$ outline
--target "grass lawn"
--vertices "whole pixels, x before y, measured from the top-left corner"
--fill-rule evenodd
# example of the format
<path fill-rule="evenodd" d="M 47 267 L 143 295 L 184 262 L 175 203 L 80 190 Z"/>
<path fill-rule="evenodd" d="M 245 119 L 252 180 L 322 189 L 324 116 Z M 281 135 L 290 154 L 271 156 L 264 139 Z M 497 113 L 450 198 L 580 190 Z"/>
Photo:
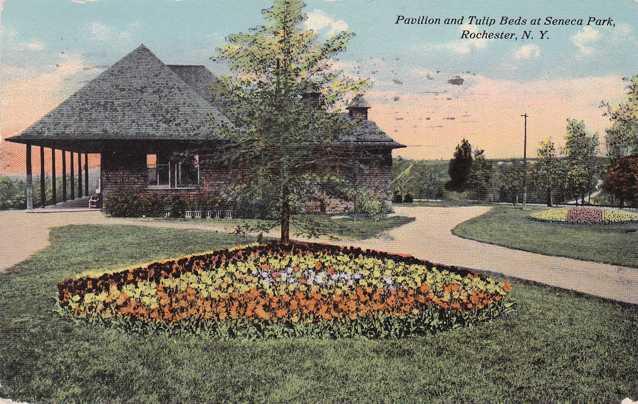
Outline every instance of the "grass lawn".
<path fill-rule="evenodd" d="M 638 399 L 638 338 L 638 307 L 613 303 L 547 287 L 516 283 L 512 293 L 519 306 L 515 316 L 476 327 L 405 340 L 377 340 L 355 339 L 331 340 L 299 339 L 294 340 L 218 341 L 204 335 L 135 335 L 61 319 L 53 312 L 57 282 L 66 277 L 93 268 L 108 268 L 231 245 L 234 238 L 219 233 L 122 226 L 67 226 L 51 231 L 52 246 L 17 266 L 14 273 L 0 274 L 0 397 L 23 401 L 132 401 L 136 402 L 269 401 L 361 401 L 557 401 L 617 401 L 628 396 Z"/>
<path fill-rule="evenodd" d="M 295 224 L 296 219 L 303 220 L 312 220 L 316 228 L 322 229 L 322 234 L 335 237 L 348 239 L 359 240 L 373 238 L 384 232 L 408 223 L 414 221 L 414 217 L 400 216 L 387 216 L 376 220 L 368 218 L 359 218 L 355 220 L 349 217 L 334 218 L 326 215 L 306 215 L 293 217 L 292 226 L 292 231 L 293 235 L 298 232 L 298 228 Z M 204 224 L 209 224 L 215 226 L 223 225 L 231 233 L 237 226 L 246 225 L 254 226 L 269 222 L 257 219 L 239 219 L 221 220 L 199 219 L 156 219 L 164 221 Z"/>
<path fill-rule="evenodd" d="M 528 216 L 532 210 L 523 211 L 509 207 L 497 206 L 485 214 L 462 223 L 453 230 L 454 234 L 462 237 L 518 249 L 545 254 L 634 267 L 638 267 L 638 224 L 606 225 L 576 225 L 553 223 L 544 223 L 530 220 Z"/>

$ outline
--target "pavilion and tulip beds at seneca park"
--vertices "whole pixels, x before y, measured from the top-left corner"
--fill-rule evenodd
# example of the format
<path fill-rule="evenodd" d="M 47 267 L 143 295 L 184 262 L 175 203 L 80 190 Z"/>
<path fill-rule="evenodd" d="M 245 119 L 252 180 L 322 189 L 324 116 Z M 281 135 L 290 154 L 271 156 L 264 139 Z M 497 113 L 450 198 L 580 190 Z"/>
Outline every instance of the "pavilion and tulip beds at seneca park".
<path fill-rule="evenodd" d="M 224 115 L 224 100 L 213 92 L 217 79 L 206 67 L 197 65 L 166 65 L 145 46 L 142 44 L 19 135 L 6 140 L 26 144 L 27 194 L 27 208 L 33 208 L 31 160 L 32 146 L 39 146 L 42 171 L 40 175 L 41 195 L 45 192 L 45 148 L 51 148 L 52 195 L 56 195 L 56 150 L 62 150 L 63 200 L 67 200 L 67 152 L 70 152 L 70 177 L 74 178 L 76 161 L 79 188 L 75 194 L 74 181 L 70 181 L 70 197 L 89 195 L 87 153 L 100 153 L 100 181 L 103 206 L 108 209 L 110 194 L 144 195 L 150 198 L 162 198 L 162 203 L 173 203 L 177 200 L 185 204 L 197 201 L 202 205 L 218 203 L 213 195 L 221 193 L 228 186 L 252 174 L 242 169 L 241 164 L 230 165 L 219 155 L 228 144 L 219 134 L 223 125 L 232 125 Z M 365 187 L 387 202 L 391 199 L 390 187 L 393 149 L 405 147 L 392 139 L 368 118 L 369 103 L 361 96 L 356 96 L 343 117 L 353 122 L 354 130 L 338 135 L 330 152 L 359 163 L 345 168 L 325 166 L 320 170 L 338 174 L 357 186 Z M 305 95 L 311 103 L 319 94 L 309 89 Z M 82 180 L 82 156 L 84 156 L 84 187 Z"/>
<path fill-rule="evenodd" d="M 371 106 L 364 96 L 372 81 L 350 77 L 335 64 L 354 33 L 348 30 L 328 37 L 308 27 L 302 0 L 277 0 L 263 11 L 264 24 L 239 34 L 229 34 L 213 58 L 231 73 L 218 79 L 203 65 L 167 65 L 141 44 L 18 135 L 6 140 L 26 146 L 26 211 L 0 212 L 13 231 L 0 246 L 26 253 L 0 269 L 0 397 L 27 402 L 247 402 L 584 401 L 619 401 L 626 397 L 638 398 L 638 362 L 635 357 L 638 310 L 632 290 L 638 282 L 637 262 L 619 246 L 620 257 L 597 257 L 608 245 L 634 242 L 614 233 L 604 240 L 596 234 L 638 227 L 638 214 L 624 210 L 587 207 L 514 209 L 479 206 L 445 207 L 411 191 L 412 170 L 423 179 L 428 171 L 441 192 L 464 196 L 459 202 L 466 205 L 471 174 L 489 166 L 483 151 L 463 140 L 449 166 L 449 191 L 429 167 L 391 157 L 395 149 L 405 148 L 367 117 Z M 45 161 L 50 156 L 52 202 L 90 196 L 100 209 L 54 211 L 34 208 L 32 157 L 34 145 L 40 156 L 40 203 L 47 205 Z M 91 190 L 89 179 L 89 154 L 99 155 L 99 186 Z M 539 252 L 535 254 L 475 241 L 501 235 L 494 243 Z M 269 232 L 278 220 L 282 236 L 276 241 Z M 445 84 L 461 87 L 465 79 L 457 74 Z M 498 21 L 479 20 L 479 34 Z M 536 249 L 560 238 L 570 243 Z M 220 221 L 209 212 L 233 212 Z M 305 240 L 290 239 L 290 229 Z M 506 25 L 523 24 L 513 16 Z M 196 10 L 214 27 L 198 4 Z M 581 128 L 572 119 L 567 128 Z"/>

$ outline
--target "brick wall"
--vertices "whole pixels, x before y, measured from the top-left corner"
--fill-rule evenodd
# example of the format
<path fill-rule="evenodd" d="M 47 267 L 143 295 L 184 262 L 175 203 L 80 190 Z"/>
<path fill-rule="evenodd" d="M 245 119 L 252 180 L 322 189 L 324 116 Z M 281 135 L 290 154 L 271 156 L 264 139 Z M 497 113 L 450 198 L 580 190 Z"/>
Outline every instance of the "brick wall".
<path fill-rule="evenodd" d="M 146 155 L 144 151 L 130 150 L 107 151 L 101 154 L 101 189 L 105 204 L 109 193 L 115 190 L 129 190 L 132 192 L 139 192 L 145 188 L 147 182 Z"/>
<path fill-rule="evenodd" d="M 227 167 L 219 163 L 213 155 L 200 156 L 200 187 L 193 189 L 171 189 L 167 188 L 155 189 L 147 187 L 146 150 L 123 150 L 103 152 L 101 158 L 101 184 L 104 206 L 108 206 L 108 194 L 116 190 L 125 190 L 135 193 L 141 192 L 165 195 L 180 195 L 186 200 L 192 200 L 208 193 L 241 180 L 241 178 L 250 174 L 242 169 Z M 362 155 L 351 154 L 349 158 L 360 162 L 355 169 L 351 168 L 339 170 L 339 174 L 354 182 L 358 186 L 369 188 L 378 194 L 383 200 L 391 200 L 392 159 L 390 150 L 375 150 Z M 335 206 L 347 208 L 348 204 L 335 204 Z"/>
<path fill-rule="evenodd" d="M 391 150 L 378 150 L 369 152 L 365 156 L 358 158 L 361 163 L 361 167 L 357 170 L 355 183 L 359 186 L 365 187 L 375 192 L 381 198 L 385 200 L 391 200 L 392 163 Z"/>

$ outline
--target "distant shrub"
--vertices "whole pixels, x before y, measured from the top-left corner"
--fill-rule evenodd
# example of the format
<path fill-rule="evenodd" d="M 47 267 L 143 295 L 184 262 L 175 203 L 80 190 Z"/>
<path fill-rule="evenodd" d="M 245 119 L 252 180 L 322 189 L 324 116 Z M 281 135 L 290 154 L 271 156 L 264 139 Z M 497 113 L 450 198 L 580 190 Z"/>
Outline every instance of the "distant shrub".
<path fill-rule="evenodd" d="M 395 192 L 397 193 L 394 193 L 392 200 L 393 203 L 401 203 L 403 202 L 403 198 L 401 194 L 399 192 Z"/>
<path fill-rule="evenodd" d="M 23 181 L 3 176 L 0 179 L 0 209 L 4 210 L 7 209 L 23 209 L 26 207 L 25 186 Z"/>
<path fill-rule="evenodd" d="M 413 198 L 411 194 L 409 193 L 408 193 L 404 196 L 403 201 L 405 203 L 411 203 L 413 202 Z"/>

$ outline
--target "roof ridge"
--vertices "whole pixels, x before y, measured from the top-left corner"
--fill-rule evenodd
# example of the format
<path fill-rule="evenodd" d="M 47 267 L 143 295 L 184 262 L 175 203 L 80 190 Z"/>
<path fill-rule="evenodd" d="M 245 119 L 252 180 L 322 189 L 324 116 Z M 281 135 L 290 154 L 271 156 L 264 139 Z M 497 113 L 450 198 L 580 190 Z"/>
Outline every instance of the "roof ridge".
<path fill-rule="evenodd" d="M 12 137 L 12 141 L 25 142 L 40 139 L 54 140 L 71 137 L 80 140 L 111 139 L 147 139 L 158 136 L 168 139 L 214 139 L 220 123 L 229 123 L 227 119 L 215 104 L 210 102 L 143 44 L 141 44 L 98 75 L 17 136 Z"/>

